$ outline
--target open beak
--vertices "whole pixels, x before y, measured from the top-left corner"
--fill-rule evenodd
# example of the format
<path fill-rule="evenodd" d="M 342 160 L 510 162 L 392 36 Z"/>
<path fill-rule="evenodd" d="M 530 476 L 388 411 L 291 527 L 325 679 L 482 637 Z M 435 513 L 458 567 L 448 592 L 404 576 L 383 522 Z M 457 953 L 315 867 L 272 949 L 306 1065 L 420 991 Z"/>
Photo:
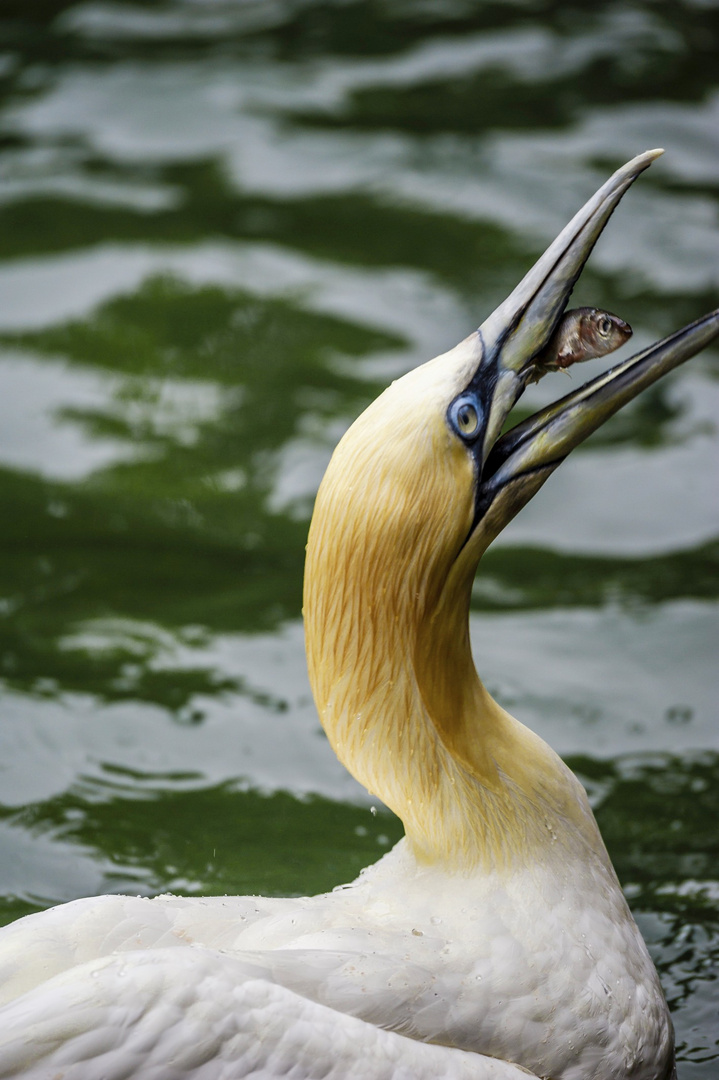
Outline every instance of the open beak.
<path fill-rule="evenodd" d="M 510 295 L 479 328 L 483 359 L 476 377 L 485 383 L 485 400 L 490 399 L 486 426 L 479 457 L 480 471 L 476 521 L 485 517 L 493 506 L 494 534 L 522 507 L 567 454 L 644 388 L 700 351 L 719 336 L 719 309 L 613 368 L 523 422 L 500 437 L 505 420 L 533 372 L 533 360 L 547 344 L 562 315 L 574 285 L 601 232 L 623 194 L 638 176 L 664 151 L 646 151 L 619 169 L 574 217 Z"/>

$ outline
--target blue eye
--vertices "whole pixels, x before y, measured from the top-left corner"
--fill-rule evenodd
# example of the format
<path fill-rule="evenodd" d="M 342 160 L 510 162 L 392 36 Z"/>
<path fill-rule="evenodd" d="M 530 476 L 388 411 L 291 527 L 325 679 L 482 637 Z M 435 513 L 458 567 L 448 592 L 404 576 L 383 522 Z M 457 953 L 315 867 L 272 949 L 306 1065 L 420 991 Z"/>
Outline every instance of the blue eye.
<path fill-rule="evenodd" d="M 481 414 L 479 405 L 475 397 L 468 395 L 464 395 L 455 400 L 451 405 L 449 411 L 449 419 L 456 432 L 464 439 L 470 441 L 480 432 L 480 422 Z"/>

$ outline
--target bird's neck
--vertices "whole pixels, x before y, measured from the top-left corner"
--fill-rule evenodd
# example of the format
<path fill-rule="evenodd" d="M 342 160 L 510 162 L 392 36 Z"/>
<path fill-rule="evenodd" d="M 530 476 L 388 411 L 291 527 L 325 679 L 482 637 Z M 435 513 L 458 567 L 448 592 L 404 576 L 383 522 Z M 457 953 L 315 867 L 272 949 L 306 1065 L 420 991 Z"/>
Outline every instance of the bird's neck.
<path fill-rule="evenodd" d="M 603 849 L 582 788 L 554 752 L 495 702 L 476 674 L 469 639 L 469 599 L 477 558 L 457 540 L 449 556 L 435 536 L 412 533 L 413 491 L 404 507 L 401 492 L 391 494 L 400 504 L 383 510 L 381 523 L 375 517 L 382 500 L 380 476 L 371 495 L 337 481 L 343 470 L 336 468 L 320 487 L 307 546 L 304 609 L 309 676 L 322 724 L 337 755 L 355 777 L 402 819 L 409 840 L 419 859 L 447 862 L 458 867 L 501 866 L 577 846 Z M 353 512 L 353 504 L 371 508 Z"/>

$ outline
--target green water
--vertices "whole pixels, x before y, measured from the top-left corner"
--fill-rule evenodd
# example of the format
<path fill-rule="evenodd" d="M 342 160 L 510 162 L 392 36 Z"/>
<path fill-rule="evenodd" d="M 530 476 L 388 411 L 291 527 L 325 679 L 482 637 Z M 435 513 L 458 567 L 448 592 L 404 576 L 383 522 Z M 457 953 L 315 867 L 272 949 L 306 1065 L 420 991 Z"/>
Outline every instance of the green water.
<path fill-rule="evenodd" d="M 300 612 L 303 549 L 313 496 L 334 443 L 353 417 L 397 374 L 457 342 L 479 323 L 613 167 L 650 146 L 668 150 L 623 203 L 575 293 L 576 302 L 604 305 L 632 323 L 638 348 L 716 306 L 719 280 L 719 8 L 710 0 L 597 4 L 399 0 L 174 0 L 140 3 L 3 0 L 0 15 L 0 910 L 4 921 L 76 896 L 108 891 L 313 893 L 348 879 L 400 837 L 400 828 L 338 766 L 318 725 L 305 674 Z M 716 351 L 701 356 L 643 396 L 563 465 L 484 559 L 474 592 L 472 631 L 478 667 L 493 694 L 569 759 L 589 790 L 610 851 L 661 974 L 677 1027 L 681 1078 L 710 1080 L 719 1062 L 719 726 L 716 715 L 718 503 L 715 476 L 719 389 Z M 556 375 L 527 391 L 525 414 L 573 385 Z"/>

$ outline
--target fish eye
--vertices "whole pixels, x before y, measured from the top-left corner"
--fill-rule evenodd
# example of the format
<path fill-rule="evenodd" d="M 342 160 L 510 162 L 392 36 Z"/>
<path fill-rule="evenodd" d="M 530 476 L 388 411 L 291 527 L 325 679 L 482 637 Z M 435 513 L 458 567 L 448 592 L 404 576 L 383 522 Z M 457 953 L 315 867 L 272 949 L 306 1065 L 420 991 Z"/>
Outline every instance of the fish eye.
<path fill-rule="evenodd" d="M 612 322 L 610 318 L 606 316 L 600 319 L 598 328 L 601 335 L 607 337 L 612 329 Z"/>
<path fill-rule="evenodd" d="M 452 403 L 449 410 L 449 419 L 452 426 L 459 436 L 465 440 L 470 440 L 476 436 L 480 429 L 480 421 L 481 411 L 476 398 L 470 395 L 463 395 Z"/>

